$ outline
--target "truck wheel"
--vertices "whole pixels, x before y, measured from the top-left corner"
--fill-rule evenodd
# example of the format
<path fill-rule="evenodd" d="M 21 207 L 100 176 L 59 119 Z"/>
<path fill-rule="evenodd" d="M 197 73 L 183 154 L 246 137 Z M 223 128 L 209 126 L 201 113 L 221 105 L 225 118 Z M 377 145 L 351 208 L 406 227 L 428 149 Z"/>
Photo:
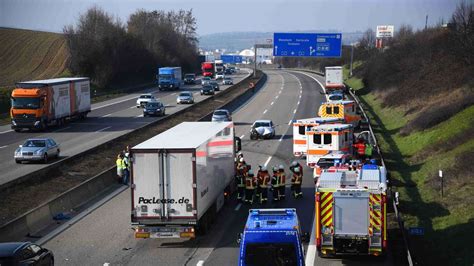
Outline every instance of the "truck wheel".
<path fill-rule="evenodd" d="M 48 162 L 48 156 L 46 152 L 43 157 L 43 163 L 47 164 L 46 163 Z"/>

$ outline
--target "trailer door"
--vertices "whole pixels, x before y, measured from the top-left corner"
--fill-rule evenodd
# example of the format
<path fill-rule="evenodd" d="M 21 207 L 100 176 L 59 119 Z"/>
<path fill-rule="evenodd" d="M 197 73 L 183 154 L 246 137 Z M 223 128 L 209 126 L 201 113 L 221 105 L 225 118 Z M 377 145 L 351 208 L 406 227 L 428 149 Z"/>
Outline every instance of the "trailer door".
<path fill-rule="evenodd" d="M 338 192 L 334 194 L 334 235 L 347 235 L 368 236 L 368 231 L 369 218 L 368 209 L 368 193 L 358 192 Z"/>
<path fill-rule="evenodd" d="M 193 184 L 194 183 L 193 173 L 194 163 L 193 154 L 190 152 L 180 153 L 176 152 L 164 153 L 165 169 L 164 167 L 165 183 L 165 200 L 166 198 L 165 213 L 166 217 L 194 218 L 193 212 L 194 192 Z"/>
<path fill-rule="evenodd" d="M 161 203 L 162 195 L 162 184 L 160 176 L 161 170 L 161 156 L 157 151 L 152 153 L 133 153 L 132 175 L 134 188 L 133 193 L 133 202 L 137 218 L 157 218 L 162 217 L 163 204 Z"/>

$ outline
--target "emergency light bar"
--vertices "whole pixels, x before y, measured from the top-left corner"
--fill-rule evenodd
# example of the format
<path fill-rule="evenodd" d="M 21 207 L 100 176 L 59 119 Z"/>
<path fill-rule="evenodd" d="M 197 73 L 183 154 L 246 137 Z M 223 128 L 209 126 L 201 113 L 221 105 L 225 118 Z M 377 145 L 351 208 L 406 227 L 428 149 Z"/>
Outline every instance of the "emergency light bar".
<path fill-rule="evenodd" d="M 252 216 L 265 215 L 286 215 L 291 216 L 295 214 L 296 213 L 296 209 L 294 208 L 288 208 L 286 209 L 250 209 L 249 212 Z"/>

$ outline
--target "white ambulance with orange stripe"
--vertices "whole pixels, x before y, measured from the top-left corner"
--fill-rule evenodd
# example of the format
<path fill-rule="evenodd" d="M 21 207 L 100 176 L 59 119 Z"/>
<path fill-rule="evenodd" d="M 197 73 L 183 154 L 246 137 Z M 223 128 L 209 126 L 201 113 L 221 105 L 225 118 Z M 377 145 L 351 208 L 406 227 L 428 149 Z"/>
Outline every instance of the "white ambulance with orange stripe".
<path fill-rule="evenodd" d="M 369 164 L 356 171 L 351 170 L 331 172 L 324 170 L 316 184 L 315 201 L 315 236 L 318 253 L 322 257 L 340 254 L 370 255 L 377 256 L 383 255 L 387 248 L 387 193 L 386 169 L 380 166 Z"/>
<path fill-rule="evenodd" d="M 327 117 L 325 118 L 318 117 L 314 118 L 309 118 L 303 119 L 293 120 L 293 152 L 294 156 L 305 156 L 307 147 L 306 140 L 307 140 L 306 131 L 310 130 L 314 127 L 323 124 L 327 124 L 342 123 L 344 119 L 338 118 Z"/>
<path fill-rule="evenodd" d="M 323 125 L 319 125 L 306 132 L 307 138 L 307 146 L 306 148 L 307 152 L 306 161 L 308 166 L 314 168 L 320 159 L 325 156 L 334 152 L 341 152 L 344 154 L 352 154 L 353 132 L 352 124 L 324 124 Z"/>
<path fill-rule="evenodd" d="M 357 114 L 357 107 L 355 101 L 349 100 L 343 100 L 341 101 L 333 101 L 322 103 L 320 107 L 318 112 L 318 116 L 325 118 L 335 118 L 344 119 L 345 123 L 351 124 L 355 127 L 360 126 L 362 119 L 361 115 Z"/>

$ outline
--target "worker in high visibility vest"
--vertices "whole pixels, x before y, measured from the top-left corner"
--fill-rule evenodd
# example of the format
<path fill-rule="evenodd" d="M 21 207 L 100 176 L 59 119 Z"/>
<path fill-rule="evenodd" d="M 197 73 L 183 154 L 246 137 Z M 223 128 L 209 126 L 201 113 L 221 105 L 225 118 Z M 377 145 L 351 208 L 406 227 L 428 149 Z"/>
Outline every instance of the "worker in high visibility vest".
<path fill-rule="evenodd" d="M 253 201 L 255 189 L 257 185 L 256 178 L 254 175 L 253 170 L 249 170 L 245 179 L 246 180 L 245 185 L 245 203 L 248 203 L 253 204 Z"/>
<path fill-rule="evenodd" d="M 257 176 L 259 193 L 260 204 L 264 203 L 265 202 L 266 203 L 268 199 L 268 185 L 270 180 L 270 176 L 266 167 L 264 166 L 262 166 L 258 172 Z"/>
<path fill-rule="evenodd" d="M 272 168 L 272 172 L 271 187 L 273 194 L 273 201 L 279 201 L 279 183 L 278 168 L 279 167 L 275 166 Z"/>
<path fill-rule="evenodd" d="M 122 180 L 124 173 L 124 163 L 122 157 L 123 156 L 119 153 L 117 156 L 116 163 L 118 180 L 120 182 L 122 182 Z"/>
<path fill-rule="evenodd" d="M 286 180 L 286 175 L 284 170 L 284 166 L 280 164 L 278 173 L 279 183 L 279 192 L 278 196 L 280 200 L 283 199 L 285 199 L 285 194 L 286 186 L 285 188 Z"/>
<path fill-rule="evenodd" d="M 248 167 L 245 162 L 244 158 L 239 156 L 238 162 L 236 168 L 236 174 L 237 194 L 237 198 L 238 200 L 243 199 L 244 195 L 245 187 L 245 179 L 247 172 Z"/>
<path fill-rule="evenodd" d="M 292 171 L 293 173 L 291 181 L 291 189 L 293 192 L 294 198 L 302 197 L 303 195 L 302 191 L 301 190 L 302 180 L 303 176 L 300 170 L 302 168 L 298 167 L 294 167 Z"/>

